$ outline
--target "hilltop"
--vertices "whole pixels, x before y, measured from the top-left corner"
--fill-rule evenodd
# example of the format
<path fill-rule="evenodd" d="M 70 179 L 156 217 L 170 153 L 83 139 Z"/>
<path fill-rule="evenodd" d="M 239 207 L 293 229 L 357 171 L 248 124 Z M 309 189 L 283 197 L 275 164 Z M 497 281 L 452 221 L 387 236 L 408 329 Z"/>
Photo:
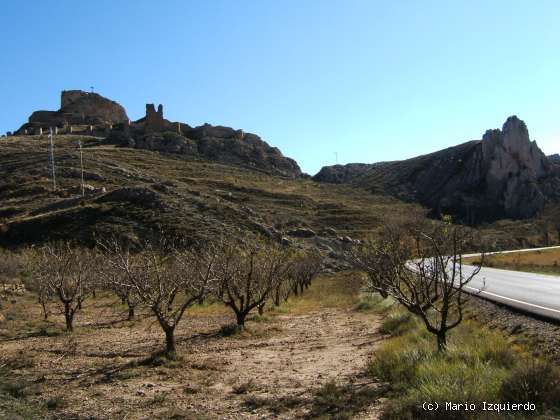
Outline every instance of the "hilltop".
<path fill-rule="evenodd" d="M 294 160 L 284 156 L 278 148 L 272 147 L 255 134 L 247 133 L 241 129 L 236 130 L 229 127 L 206 124 L 194 128 L 183 122 L 173 122 L 164 118 L 162 103 L 156 109 L 154 104 L 146 104 L 146 116 L 132 122 L 121 104 L 95 93 L 76 90 L 61 91 L 61 108 L 55 112 L 42 110 L 33 112 L 26 123 L 12 134 L 21 136 L 46 134 L 50 130 L 57 134 L 77 134 L 107 138 L 108 142 L 124 147 L 130 147 L 186 155 L 190 157 L 200 157 L 229 164 L 241 165 L 271 173 L 293 177 L 303 176 L 300 168 Z"/>

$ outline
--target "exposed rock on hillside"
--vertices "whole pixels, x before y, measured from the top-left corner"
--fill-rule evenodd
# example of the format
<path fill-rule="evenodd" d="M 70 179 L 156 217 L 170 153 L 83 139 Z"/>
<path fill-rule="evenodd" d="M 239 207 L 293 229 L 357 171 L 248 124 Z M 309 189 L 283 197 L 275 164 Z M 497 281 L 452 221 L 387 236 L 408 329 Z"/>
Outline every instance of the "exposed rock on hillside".
<path fill-rule="evenodd" d="M 549 156 L 548 155 L 548 159 L 553 162 L 559 164 L 560 164 L 560 154 L 554 154 Z"/>
<path fill-rule="evenodd" d="M 474 223 L 502 218 L 529 218 L 543 210 L 546 200 L 557 198 L 560 194 L 553 165 L 534 142 L 530 142 L 528 130 L 524 122 L 513 116 L 508 119 L 501 130 L 488 130 L 481 140 L 469 142 L 433 153 L 403 161 L 391 162 L 374 165 L 364 173 L 358 173 L 346 181 L 376 192 L 384 192 L 409 201 L 417 201 L 432 209 L 435 215 L 449 213 L 468 223 Z"/>
<path fill-rule="evenodd" d="M 193 128 L 186 124 L 178 122 L 172 122 L 164 119 L 162 104 L 156 111 L 153 104 L 146 104 L 146 117 L 129 124 L 122 124 L 116 125 L 107 138 L 108 142 L 124 146 L 176 154 L 218 161 L 228 164 L 242 165 L 272 173 L 292 177 L 299 177 L 302 173 L 297 163 L 293 160 L 283 156 L 279 149 L 269 145 L 257 135 L 223 126 L 214 126 L 207 124 Z"/>
<path fill-rule="evenodd" d="M 46 111 L 42 110 L 33 112 L 29 118 L 28 123 L 24 124 L 20 129 L 16 131 L 16 134 L 38 134 L 39 129 L 56 128 L 67 128 L 71 126 L 78 126 L 83 125 L 94 126 L 98 129 L 105 126 L 109 127 L 114 124 L 128 122 L 128 117 L 124 108 L 119 104 L 96 93 L 85 92 L 80 90 L 70 90 L 61 92 L 61 106 L 59 110 L 55 111 Z"/>
<path fill-rule="evenodd" d="M 351 163 L 350 164 L 342 165 L 324 166 L 313 178 L 314 180 L 319 182 L 338 183 L 346 183 L 357 177 L 366 173 L 366 172 L 377 164 Z"/>

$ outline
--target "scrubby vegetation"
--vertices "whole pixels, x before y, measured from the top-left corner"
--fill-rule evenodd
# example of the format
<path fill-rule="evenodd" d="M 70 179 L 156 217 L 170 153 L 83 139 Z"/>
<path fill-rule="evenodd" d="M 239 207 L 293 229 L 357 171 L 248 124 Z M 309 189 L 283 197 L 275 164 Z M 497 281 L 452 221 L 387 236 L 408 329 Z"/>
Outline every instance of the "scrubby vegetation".
<path fill-rule="evenodd" d="M 488 267 L 519 271 L 531 272 L 556 275 L 560 275 L 560 249 L 552 249 L 548 250 L 539 250 L 527 252 L 490 255 L 485 257 L 484 265 Z M 466 260 L 470 264 L 476 265 L 480 264 L 480 258 L 474 257 Z"/>
<path fill-rule="evenodd" d="M 372 376 L 390 384 L 391 389 L 389 402 L 384 413 L 384 418 L 391 419 L 435 418 L 448 419 L 509 418 L 513 412 L 501 412 L 483 411 L 483 403 L 535 403 L 535 411 L 515 412 L 514 417 L 523 418 L 556 413 L 560 413 L 560 369 L 544 360 L 537 360 L 523 348 L 519 347 L 499 332 L 491 331 L 472 321 L 465 321 L 451 333 L 447 351 L 443 353 L 434 350 L 429 334 L 418 320 L 410 318 L 406 310 L 395 307 L 386 318 L 381 328 L 392 337 L 380 345 L 368 369 Z M 457 410 L 445 409 L 446 403 L 463 404 L 467 402 L 477 405 L 473 411 L 462 409 Z M 441 406 L 439 410 L 427 411 L 422 404 L 435 402 Z"/>

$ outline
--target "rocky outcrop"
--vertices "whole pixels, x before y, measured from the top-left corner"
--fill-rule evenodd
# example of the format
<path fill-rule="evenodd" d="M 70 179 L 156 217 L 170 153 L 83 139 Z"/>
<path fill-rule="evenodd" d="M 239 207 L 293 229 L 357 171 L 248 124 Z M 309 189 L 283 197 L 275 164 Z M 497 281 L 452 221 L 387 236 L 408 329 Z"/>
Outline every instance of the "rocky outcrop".
<path fill-rule="evenodd" d="M 550 164 L 547 158 L 534 141 L 530 141 L 529 134 L 525 123 L 514 116 L 509 118 L 504 125 L 502 130 L 488 130 L 483 137 L 481 144 L 482 148 L 482 173 L 486 186 L 485 196 L 492 200 L 503 204 L 505 215 L 514 218 L 525 218 L 533 216 L 544 208 L 545 198 L 537 183 L 550 171 Z"/>
<path fill-rule="evenodd" d="M 124 123 L 128 121 L 128 117 L 124 108 L 119 104 L 96 93 L 77 90 L 70 90 L 61 92 L 61 106 L 59 110 L 55 111 L 46 111 L 42 110 L 33 112 L 26 123 L 14 134 L 38 134 L 40 129 L 55 128 L 65 128 L 70 133 L 69 126 L 89 126 L 93 129 L 99 130 L 120 123 Z"/>
<path fill-rule="evenodd" d="M 77 90 L 63 91 L 61 95 L 61 108 L 58 112 L 68 116 L 70 122 L 73 118 L 75 122 L 82 122 L 86 124 L 113 124 L 122 123 L 128 121 L 128 117 L 124 108 L 116 102 L 102 96 L 96 93 Z"/>
<path fill-rule="evenodd" d="M 256 135 L 228 127 L 206 124 L 193 128 L 187 124 L 169 121 L 163 118 L 163 107 L 159 104 L 157 112 L 152 104 L 147 104 L 145 117 L 130 124 L 120 124 L 115 126 L 107 138 L 107 142 L 123 146 L 169 153 L 174 153 L 192 157 L 218 161 L 223 163 L 244 166 L 288 177 L 298 177 L 302 175 L 301 171 L 297 163 L 293 160 L 284 156 L 278 148 L 272 147 Z"/>
<path fill-rule="evenodd" d="M 551 163 L 534 142 L 530 141 L 528 130 L 524 122 L 514 116 L 507 119 L 501 130 L 488 130 L 481 140 L 475 140 L 429 154 L 403 161 L 390 162 L 374 165 L 362 173 L 358 172 L 347 181 L 376 193 L 386 193 L 407 201 L 416 201 L 430 208 L 435 216 L 450 214 L 464 222 L 472 224 L 504 218 L 526 218 L 534 216 L 543 210 L 546 201 L 560 195 L 557 189 L 556 173 Z"/>
<path fill-rule="evenodd" d="M 351 163 L 344 165 L 324 166 L 312 179 L 318 182 L 337 183 L 346 183 L 364 174 L 377 164 Z"/>
<path fill-rule="evenodd" d="M 548 155 L 548 159 L 552 162 L 558 164 L 560 164 L 560 154 L 554 154 L 549 156 Z"/>

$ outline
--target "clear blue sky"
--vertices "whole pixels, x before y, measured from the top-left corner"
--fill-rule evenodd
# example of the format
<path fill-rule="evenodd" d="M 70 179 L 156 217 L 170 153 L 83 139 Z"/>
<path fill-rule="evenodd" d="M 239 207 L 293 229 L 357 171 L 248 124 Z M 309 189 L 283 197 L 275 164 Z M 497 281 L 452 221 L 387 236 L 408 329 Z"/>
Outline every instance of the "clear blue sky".
<path fill-rule="evenodd" d="M 480 137 L 486 129 L 500 127 L 508 115 L 516 114 L 527 122 L 532 137 L 547 153 L 560 152 L 560 1 L 458 1 L 288 0 L 220 1 L 92 1 L 30 0 L 2 2 L 0 101 L 0 133 L 18 128 L 34 109 L 58 109 L 61 89 L 87 89 L 93 85 L 96 91 L 123 104 L 132 119 L 142 118 L 146 102 L 163 103 L 166 118 L 196 125 L 206 122 L 252 131 L 297 160 L 304 170 L 314 174 L 321 166 L 334 163 L 336 150 L 340 163 L 403 159 Z"/>

